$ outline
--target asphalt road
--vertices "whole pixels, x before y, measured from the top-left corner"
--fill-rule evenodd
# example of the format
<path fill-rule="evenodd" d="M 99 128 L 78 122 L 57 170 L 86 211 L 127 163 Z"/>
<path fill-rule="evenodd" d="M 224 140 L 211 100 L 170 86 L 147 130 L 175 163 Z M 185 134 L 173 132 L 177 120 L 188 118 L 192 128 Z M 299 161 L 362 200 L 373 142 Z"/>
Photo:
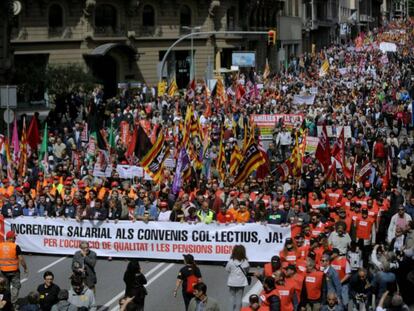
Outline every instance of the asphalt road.
<path fill-rule="evenodd" d="M 173 293 L 176 277 L 179 270 L 184 264 L 178 262 L 142 261 L 141 267 L 148 281 L 147 287 L 148 293 L 145 303 L 145 310 L 184 310 L 184 305 L 180 292 L 175 299 Z M 98 282 L 96 288 L 96 300 L 100 311 L 104 310 L 113 311 L 118 310 L 118 300 L 123 296 L 125 288 L 123 277 L 127 264 L 127 260 L 117 259 L 110 261 L 104 258 L 100 258 L 97 263 L 96 267 Z M 70 285 L 69 278 L 71 274 L 71 266 L 72 258 L 68 257 L 33 255 L 25 255 L 29 270 L 28 275 L 22 274 L 21 278 L 22 282 L 22 287 L 20 293 L 20 297 L 26 297 L 29 292 L 35 290 L 39 284 L 43 283 L 43 276 L 44 271 L 49 270 L 53 272 L 55 276 L 55 283 L 62 288 L 69 289 Z M 199 266 L 202 272 L 203 280 L 207 285 L 208 289 L 208 295 L 218 300 L 221 310 L 229 310 L 228 289 L 226 285 L 227 278 L 227 274 L 224 269 L 223 265 L 209 265 L 203 264 Z M 256 293 L 261 290 L 261 285 L 254 279 L 251 287 L 247 288 L 245 292 L 244 302 L 248 302 L 248 297 L 253 291 Z"/>

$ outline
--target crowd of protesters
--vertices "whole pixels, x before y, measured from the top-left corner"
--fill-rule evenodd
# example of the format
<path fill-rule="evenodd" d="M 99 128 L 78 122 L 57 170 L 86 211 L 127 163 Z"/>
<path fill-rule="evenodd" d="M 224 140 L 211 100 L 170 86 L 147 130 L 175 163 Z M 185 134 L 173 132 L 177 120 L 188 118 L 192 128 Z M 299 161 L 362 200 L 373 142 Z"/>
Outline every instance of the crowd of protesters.
<path fill-rule="evenodd" d="M 0 191 L 1 213 L 4 217 L 35 216 L 106 220 L 242 223 L 255 222 L 292 226 L 292 239 L 287 239 L 283 250 L 267 261 L 262 273 L 254 273 L 263 283 L 262 295 L 251 297 L 251 310 L 258 310 L 259 305 L 268 310 L 343 310 L 350 302 L 354 305 L 376 306 L 378 310 L 402 310 L 414 302 L 410 289 L 414 282 L 414 173 L 412 129 L 412 100 L 414 93 L 413 23 L 409 21 L 395 21 L 382 28 L 360 35 L 357 42 L 326 47 L 320 52 L 290 59 L 283 73 L 262 75 L 253 71 L 227 78 L 225 103 L 211 95 L 204 84 L 197 84 L 190 99 L 188 93 L 158 96 L 156 90 L 144 85 L 137 90 L 125 89 L 118 98 L 105 99 L 105 90 L 98 88 L 92 94 L 76 93 L 65 104 L 51 111 L 48 118 L 47 164 L 37 157 L 37 152 L 31 152 L 25 174 L 17 174 L 17 164 L 9 170 L 3 165 Z M 182 126 L 186 109 L 191 101 L 202 128 L 207 128 L 211 138 L 203 161 L 203 169 L 195 171 L 193 178 L 186 181 L 178 194 L 171 191 L 175 169 L 165 168 L 160 185 L 140 178 L 122 179 L 115 169 L 116 164 L 128 164 L 130 160 L 125 154 L 128 148 L 123 143 L 118 130 L 122 122 L 127 122 L 131 128 L 137 123 L 146 124 L 148 137 L 159 124 L 172 148 L 182 139 Z M 267 175 L 252 174 L 242 185 L 233 185 L 234 177 L 227 173 L 223 181 L 215 165 L 222 136 L 228 164 L 235 145 L 244 138 L 244 125 L 251 114 L 302 114 L 304 122 L 291 129 L 281 122 L 275 124 L 272 141 L 266 151 L 269 166 Z M 291 155 L 297 133 L 306 131 L 307 135 L 317 137 L 319 126 L 350 127 L 350 133 L 345 142 L 345 161 L 329 179 L 313 153 L 304 154 L 299 175 L 282 176 L 278 169 Z M 109 177 L 94 177 L 95 156 L 88 154 L 88 141 L 83 141 L 83 134 L 91 109 L 98 115 L 99 127 L 118 133 L 107 162 L 115 168 Z M 233 310 L 239 310 L 243 290 L 249 277 L 247 255 L 238 249 L 225 269 L 230 273 L 229 283 Z M 318 89 L 312 105 L 294 104 L 294 94 L 309 94 L 311 89 Z M 377 46 L 382 41 L 395 43 L 398 47 L 397 52 L 383 53 Z M 368 161 L 370 165 L 369 175 L 357 179 L 359 171 Z M 190 293 L 185 305 L 195 309 L 201 300 L 192 302 Z M 74 279 L 73 290 L 84 290 L 82 281 Z M 196 291 L 205 294 L 206 285 L 201 282 Z M 330 68 L 322 74 L 320 69 L 327 60 Z M 139 272 L 139 266 L 132 264 L 129 269 Z M 187 256 L 186 261 L 194 265 L 194 258 Z M 337 143 L 337 138 L 330 137 L 331 146 Z M 63 302 L 68 294 L 62 291 L 60 295 Z M 388 168 L 392 174 L 386 178 Z M 344 171 L 351 170 L 351 177 Z M 241 87 L 244 95 L 239 97 Z"/>

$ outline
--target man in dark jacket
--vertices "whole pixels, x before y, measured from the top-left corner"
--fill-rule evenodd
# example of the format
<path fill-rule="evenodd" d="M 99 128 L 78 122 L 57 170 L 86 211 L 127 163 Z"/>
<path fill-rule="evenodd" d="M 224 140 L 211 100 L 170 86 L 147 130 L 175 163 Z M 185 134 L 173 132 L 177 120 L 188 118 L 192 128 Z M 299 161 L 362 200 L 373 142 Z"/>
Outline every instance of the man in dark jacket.
<path fill-rule="evenodd" d="M 72 265 L 72 270 L 75 275 L 79 275 L 83 278 L 85 283 L 90 289 L 94 289 L 95 285 L 97 281 L 95 270 L 96 260 L 97 260 L 97 256 L 95 252 L 90 250 L 87 241 L 80 242 L 80 250 L 75 253 L 73 258 Z"/>

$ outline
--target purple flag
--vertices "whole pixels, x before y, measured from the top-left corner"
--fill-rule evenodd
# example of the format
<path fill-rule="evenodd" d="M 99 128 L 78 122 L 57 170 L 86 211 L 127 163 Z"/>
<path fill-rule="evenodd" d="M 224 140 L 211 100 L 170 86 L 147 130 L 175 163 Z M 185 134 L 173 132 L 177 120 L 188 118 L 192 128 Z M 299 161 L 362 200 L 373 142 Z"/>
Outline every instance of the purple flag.
<path fill-rule="evenodd" d="M 181 188 L 182 182 L 182 173 L 186 167 L 190 164 L 190 160 L 188 155 L 184 147 L 183 147 L 180 152 L 177 164 L 175 175 L 173 180 L 172 189 L 172 193 L 176 194 L 176 196 L 179 192 Z"/>

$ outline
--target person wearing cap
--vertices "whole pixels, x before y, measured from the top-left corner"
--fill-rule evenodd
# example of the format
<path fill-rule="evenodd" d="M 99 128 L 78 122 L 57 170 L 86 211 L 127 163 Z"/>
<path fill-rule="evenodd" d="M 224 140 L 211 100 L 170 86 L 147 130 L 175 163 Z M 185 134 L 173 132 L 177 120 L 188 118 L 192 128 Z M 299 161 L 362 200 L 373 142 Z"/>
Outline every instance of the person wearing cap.
<path fill-rule="evenodd" d="M 68 290 L 64 289 L 60 289 L 60 290 L 58 294 L 58 302 L 52 306 L 51 311 L 77 311 L 78 309 L 78 307 L 68 301 L 69 295 L 69 294 Z"/>
<path fill-rule="evenodd" d="M 361 211 L 361 215 L 357 216 L 355 222 L 354 220 L 355 226 L 355 234 L 362 252 L 365 266 L 368 262 L 368 258 L 372 249 L 372 244 L 375 243 L 375 234 L 376 236 L 375 224 L 376 220 L 368 216 L 368 210 L 365 206 Z"/>
<path fill-rule="evenodd" d="M 195 262 L 193 255 L 189 254 L 184 254 L 183 257 L 185 266 L 181 268 L 177 276 L 176 285 L 173 293 L 175 298 L 177 296 L 177 292 L 180 286 L 182 287 L 182 295 L 184 300 L 185 308 L 187 311 L 190 302 L 194 297 L 193 289 L 195 284 L 202 281 L 202 277 L 201 272 Z"/>
<path fill-rule="evenodd" d="M 296 264 L 296 261 L 300 258 L 300 254 L 292 238 L 286 238 L 285 243 L 283 248 L 280 252 L 279 254 L 282 264 L 283 267 L 285 267 L 289 264 Z"/>
<path fill-rule="evenodd" d="M 295 265 L 288 265 L 285 270 L 285 282 L 288 287 L 293 289 L 296 297 L 293 299 L 295 310 L 297 310 L 298 305 L 300 302 L 301 294 L 304 278 L 304 273 L 297 269 Z M 306 271 L 306 266 L 305 269 Z"/>
<path fill-rule="evenodd" d="M 275 255 L 276 256 L 272 256 L 271 261 L 267 263 L 265 263 L 263 273 L 263 277 L 272 277 L 274 272 L 275 272 L 281 269 L 282 266 L 281 263 L 280 257 Z"/>
<path fill-rule="evenodd" d="M 24 273 L 27 274 L 28 272 L 28 268 L 25 260 L 22 254 L 21 248 L 15 243 L 16 235 L 14 231 L 8 231 L 6 234 L 6 241 L 0 243 L 0 269 L 1 273 L 8 281 L 9 286 L 11 294 L 11 301 L 14 307 L 16 305 L 19 293 L 21 287 L 20 278 L 20 272 L 19 268 L 21 265 L 24 269 Z"/>
<path fill-rule="evenodd" d="M 260 309 L 259 296 L 255 294 L 253 294 L 249 296 L 249 305 L 244 307 L 242 307 L 240 311 L 257 311 Z"/>
<path fill-rule="evenodd" d="M 247 276 L 249 271 L 249 264 L 248 260 L 246 256 L 246 248 L 242 245 L 235 245 L 232 251 L 232 254 L 229 261 L 227 263 L 225 269 L 229 274 L 227 282 L 227 286 L 229 287 L 230 295 L 230 306 L 229 310 L 236 311 L 240 310 L 242 305 L 242 301 L 244 289 L 248 284 Z"/>
<path fill-rule="evenodd" d="M 159 208 L 158 221 L 165 222 L 169 222 L 170 220 L 171 212 L 172 211 L 168 209 L 168 203 L 165 201 L 161 201 L 159 204 Z"/>

